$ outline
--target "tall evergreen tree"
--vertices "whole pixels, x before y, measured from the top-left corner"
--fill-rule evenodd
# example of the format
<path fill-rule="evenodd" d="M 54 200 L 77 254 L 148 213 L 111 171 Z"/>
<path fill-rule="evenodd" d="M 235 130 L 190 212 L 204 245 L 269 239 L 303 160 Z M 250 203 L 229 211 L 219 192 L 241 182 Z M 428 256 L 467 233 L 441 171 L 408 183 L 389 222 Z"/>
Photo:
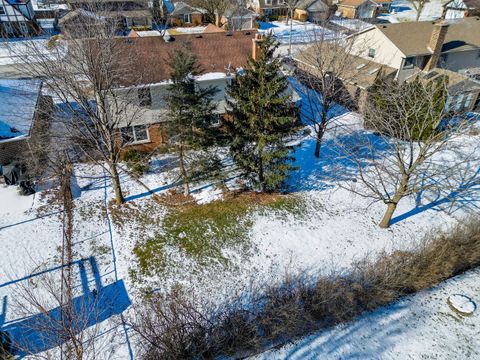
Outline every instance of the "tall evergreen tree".
<path fill-rule="evenodd" d="M 171 70 L 170 75 L 172 82 L 168 87 L 168 93 L 166 97 L 169 121 L 168 128 L 170 142 L 174 145 L 179 157 L 180 174 L 183 182 L 184 191 L 184 195 L 188 195 L 190 191 L 189 183 L 191 179 L 188 172 L 188 166 L 186 158 L 187 151 L 191 149 L 201 149 L 210 146 L 215 141 L 211 127 L 214 117 L 215 104 L 212 103 L 212 98 L 217 91 L 216 87 L 200 88 L 196 85 L 195 77 L 201 73 L 201 69 L 198 64 L 196 56 L 192 54 L 186 46 L 176 51 L 169 63 Z"/>
<path fill-rule="evenodd" d="M 227 90 L 228 98 L 228 120 L 226 124 L 231 154 L 239 168 L 243 170 L 244 176 L 250 180 L 255 188 L 265 192 L 270 192 L 278 190 L 292 168 L 293 157 L 285 144 L 284 138 L 294 133 L 298 126 L 297 112 L 288 94 L 288 80 L 280 71 L 280 59 L 273 54 L 278 45 L 270 36 L 258 43 L 257 59 L 250 59 L 243 74 L 237 76 Z"/>

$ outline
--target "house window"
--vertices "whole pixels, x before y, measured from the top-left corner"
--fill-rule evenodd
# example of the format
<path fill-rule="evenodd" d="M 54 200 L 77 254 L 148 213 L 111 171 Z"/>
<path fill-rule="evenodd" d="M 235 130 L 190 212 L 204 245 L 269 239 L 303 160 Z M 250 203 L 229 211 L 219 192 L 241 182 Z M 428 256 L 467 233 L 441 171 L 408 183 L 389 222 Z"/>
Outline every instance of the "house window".
<path fill-rule="evenodd" d="M 22 34 L 28 34 L 29 31 L 28 26 L 25 22 L 20 22 L 20 30 Z"/>
<path fill-rule="evenodd" d="M 4 24 L 3 22 L 4 31 L 8 34 L 12 34 L 13 32 L 13 28 L 10 22 L 5 22 Z"/>
<path fill-rule="evenodd" d="M 406 57 L 404 61 L 403 69 L 413 69 L 415 65 L 415 57 Z"/>
<path fill-rule="evenodd" d="M 368 52 L 368 56 L 372 58 L 374 58 L 376 53 L 376 50 L 372 48 L 369 48 Z"/>
<path fill-rule="evenodd" d="M 272 6 L 272 0 L 265 0 L 265 4 L 269 6 Z"/>
<path fill-rule="evenodd" d="M 3 6 L 0 6 L 0 15 L 5 15 L 6 14 L 5 10 Z"/>
<path fill-rule="evenodd" d="M 183 18 L 184 23 L 192 23 L 192 15 L 190 14 L 185 14 L 184 13 Z"/>
<path fill-rule="evenodd" d="M 151 106 L 152 103 L 151 92 L 149 87 L 144 87 L 146 88 L 139 88 L 138 91 L 138 95 L 140 106 Z"/>
<path fill-rule="evenodd" d="M 134 126 L 130 126 L 122 128 L 121 129 L 122 140 L 124 145 L 128 144 L 143 143 L 150 141 L 148 129 L 147 125 L 136 125 Z"/>

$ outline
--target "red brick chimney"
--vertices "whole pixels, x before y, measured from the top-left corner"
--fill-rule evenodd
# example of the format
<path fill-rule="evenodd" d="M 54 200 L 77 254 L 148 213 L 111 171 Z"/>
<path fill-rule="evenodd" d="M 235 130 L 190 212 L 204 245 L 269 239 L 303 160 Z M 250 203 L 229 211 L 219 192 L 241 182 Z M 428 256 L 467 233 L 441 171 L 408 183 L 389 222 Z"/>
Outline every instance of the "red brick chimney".
<path fill-rule="evenodd" d="M 253 39 L 252 40 L 252 58 L 255 60 L 259 59 L 258 58 L 259 52 L 260 50 L 259 43 L 263 41 L 264 39 L 263 35 L 257 33 Z"/>
<path fill-rule="evenodd" d="M 443 44 L 444 44 L 449 25 L 448 21 L 444 20 L 440 20 L 434 23 L 432 32 L 429 43 L 427 47 L 432 54 L 425 67 L 423 71 L 429 71 L 436 67 L 437 67 L 440 57 Z"/>

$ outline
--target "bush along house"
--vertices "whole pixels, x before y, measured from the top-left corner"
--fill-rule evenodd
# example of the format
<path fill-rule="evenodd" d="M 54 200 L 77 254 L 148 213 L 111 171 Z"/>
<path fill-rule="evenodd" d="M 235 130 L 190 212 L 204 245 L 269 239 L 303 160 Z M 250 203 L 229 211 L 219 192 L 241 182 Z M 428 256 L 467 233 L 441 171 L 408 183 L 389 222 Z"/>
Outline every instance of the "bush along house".
<path fill-rule="evenodd" d="M 136 66 L 139 75 L 116 90 L 117 94 L 124 94 L 130 98 L 135 97 L 135 105 L 139 111 L 133 110 L 140 116 L 129 117 L 129 123 L 121 123 L 117 125 L 119 129 L 117 143 L 123 152 L 129 149 L 146 152 L 150 152 L 168 144 L 168 137 L 165 124 L 168 120 L 165 98 L 169 81 L 170 69 L 166 61 L 158 61 L 158 58 L 173 52 L 185 43 L 189 44 L 191 52 L 195 54 L 204 72 L 195 79 L 198 87 L 216 87 L 217 91 L 213 99 L 216 106 L 215 112 L 220 120 L 226 112 L 226 89 L 232 80 L 246 64 L 250 57 L 255 58 L 258 53 L 258 41 L 262 41 L 259 35 L 255 36 L 256 31 L 239 31 L 235 32 L 196 34 L 174 36 L 175 40 L 170 35 L 168 43 L 163 37 L 155 37 L 135 38 L 125 42 L 125 46 L 134 46 L 137 57 Z"/>
<path fill-rule="evenodd" d="M 0 0 L 0 37 L 27 37 L 39 34 L 41 30 L 35 18 L 35 14 L 32 3 L 32 0 Z"/>

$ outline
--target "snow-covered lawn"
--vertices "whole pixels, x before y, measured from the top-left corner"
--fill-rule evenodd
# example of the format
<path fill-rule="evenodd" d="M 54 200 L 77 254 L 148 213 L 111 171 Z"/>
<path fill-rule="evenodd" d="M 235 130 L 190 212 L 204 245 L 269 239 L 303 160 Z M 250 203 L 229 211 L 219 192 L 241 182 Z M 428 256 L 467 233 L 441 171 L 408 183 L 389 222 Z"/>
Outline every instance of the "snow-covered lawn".
<path fill-rule="evenodd" d="M 394 0 L 391 6 L 391 13 L 387 14 L 381 14 L 378 18 L 392 23 L 412 21 L 416 21 L 417 14 L 412 5 L 408 0 Z M 439 19 L 442 15 L 443 10 L 442 5 L 446 3 L 446 0 L 431 0 L 426 2 L 425 6 L 420 16 L 419 21 L 427 21 Z"/>
<path fill-rule="evenodd" d="M 368 255 L 373 257 L 380 252 L 406 248 L 433 229 L 448 228 L 468 214 L 478 213 L 480 198 L 469 198 L 455 204 L 410 198 L 401 201 L 391 228 L 387 230 L 379 229 L 378 223 L 385 209 L 384 204 L 370 202 L 338 186 L 339 179 L 335 138 L 359 130 L 361 118 L 356 113 L 344 113 L 338 117 L 336 125 L 328 131 L 320 160 L 313 157 L 314 139 L 307 136 L 295 152 L 296 162 L 301 168 L 292 174 L 289 183 L 297 204 L 294 208 L 284 207 L 250 212 L 237 244 L 213 243 L 219 253 L 194 256 L 174 243 L 160 244 L 157 253 L 165 257 L 163 271 L 138 279 L 131 277 L 131 270 L 138 269 L 138 259 L 132 249 L 162 236 L 162 227 L 172 209 L 155 201 L 145 188 L 126 174 L 121 175 L 127 203 L 124 207 L 109 206 L 113 193 L 110 182 L 100 167 L 89 164 L 77 164 L 73 181 L 75 201 L 75 260 L 88 265 L 95 259 L 97 271 L 80 272 L 76 283 L 88 292 L 100 281 L 105 286 L 126 284 L 126 291 L 111 300 L 114 314 L 132 301 L 138 300 L 139 290 L 144 286 L 163 292 L 179 285 L 214 302 L 245 291 L 254 279 L 255 283 L 281 281 L 285 273 L 308 272 L 314 274 L 347 267 Z M 357 323 L 323 333 L 295 347 L 293 358 L 319 358 L 321 352 L 327 358 L 341 358 L 357 350 L 366 357 L 387 354 L 392 358 L 420 348 L 421 341 L 451 349 L 460 343 L 459 336 L 465 334 L 465 341 L 480 331 L 471 324 L 479 316 L 447 326 L 452 320 L 445 310 L 446 294 L 463 292 L 475 299 L 478 295 L 478 285 L 470 291 L 467 286 L 480 278 L 476 271 L 451 281 L 434 291 L 427 292 L 366 316 Z M 62 243 L 61 212 L 49 204 L 49 197 L 38 193 L 34 196 L 20 197 L 15 188 L 0 186 L 0 295 L 7 313 L 0 316 L 3 327 L 9 328 L 20 319 L 12 306 L 16 284 L 25 283 L 33 272 L 52 269 Z M 165 194 L 177 185 L 176 158 L 171 153 L 152 158 L 150 171 L 140 178 L 155 194 Z M 222 189 L 213 182 L 193 185 L 193 197 L 201 203 L 222 199 Z M 116 349 L 115 359 L 129 358 L 127 342 L 133 334 L 121 331 L 110 346 Z M 479 137 L 474 135 L 463 138 L 466 145 L 478 143 Z M 433 339 L 433 329 L 437 329 L 446 339 Z M 102 329 L 114 326 L 108 318 L 102 321 Z M 237 180 L 233 177 L 226 183 L 227 187 L 234 188 Z M 269 358 L 281 358 L 291 350 L 286 350 Z M 351 181 L 355 173 L 349 173 L 342 181 Z M 415 334 L 415 341 L 406 341 Z M 417 325 L 408 327 L 410 321 Z"/>

